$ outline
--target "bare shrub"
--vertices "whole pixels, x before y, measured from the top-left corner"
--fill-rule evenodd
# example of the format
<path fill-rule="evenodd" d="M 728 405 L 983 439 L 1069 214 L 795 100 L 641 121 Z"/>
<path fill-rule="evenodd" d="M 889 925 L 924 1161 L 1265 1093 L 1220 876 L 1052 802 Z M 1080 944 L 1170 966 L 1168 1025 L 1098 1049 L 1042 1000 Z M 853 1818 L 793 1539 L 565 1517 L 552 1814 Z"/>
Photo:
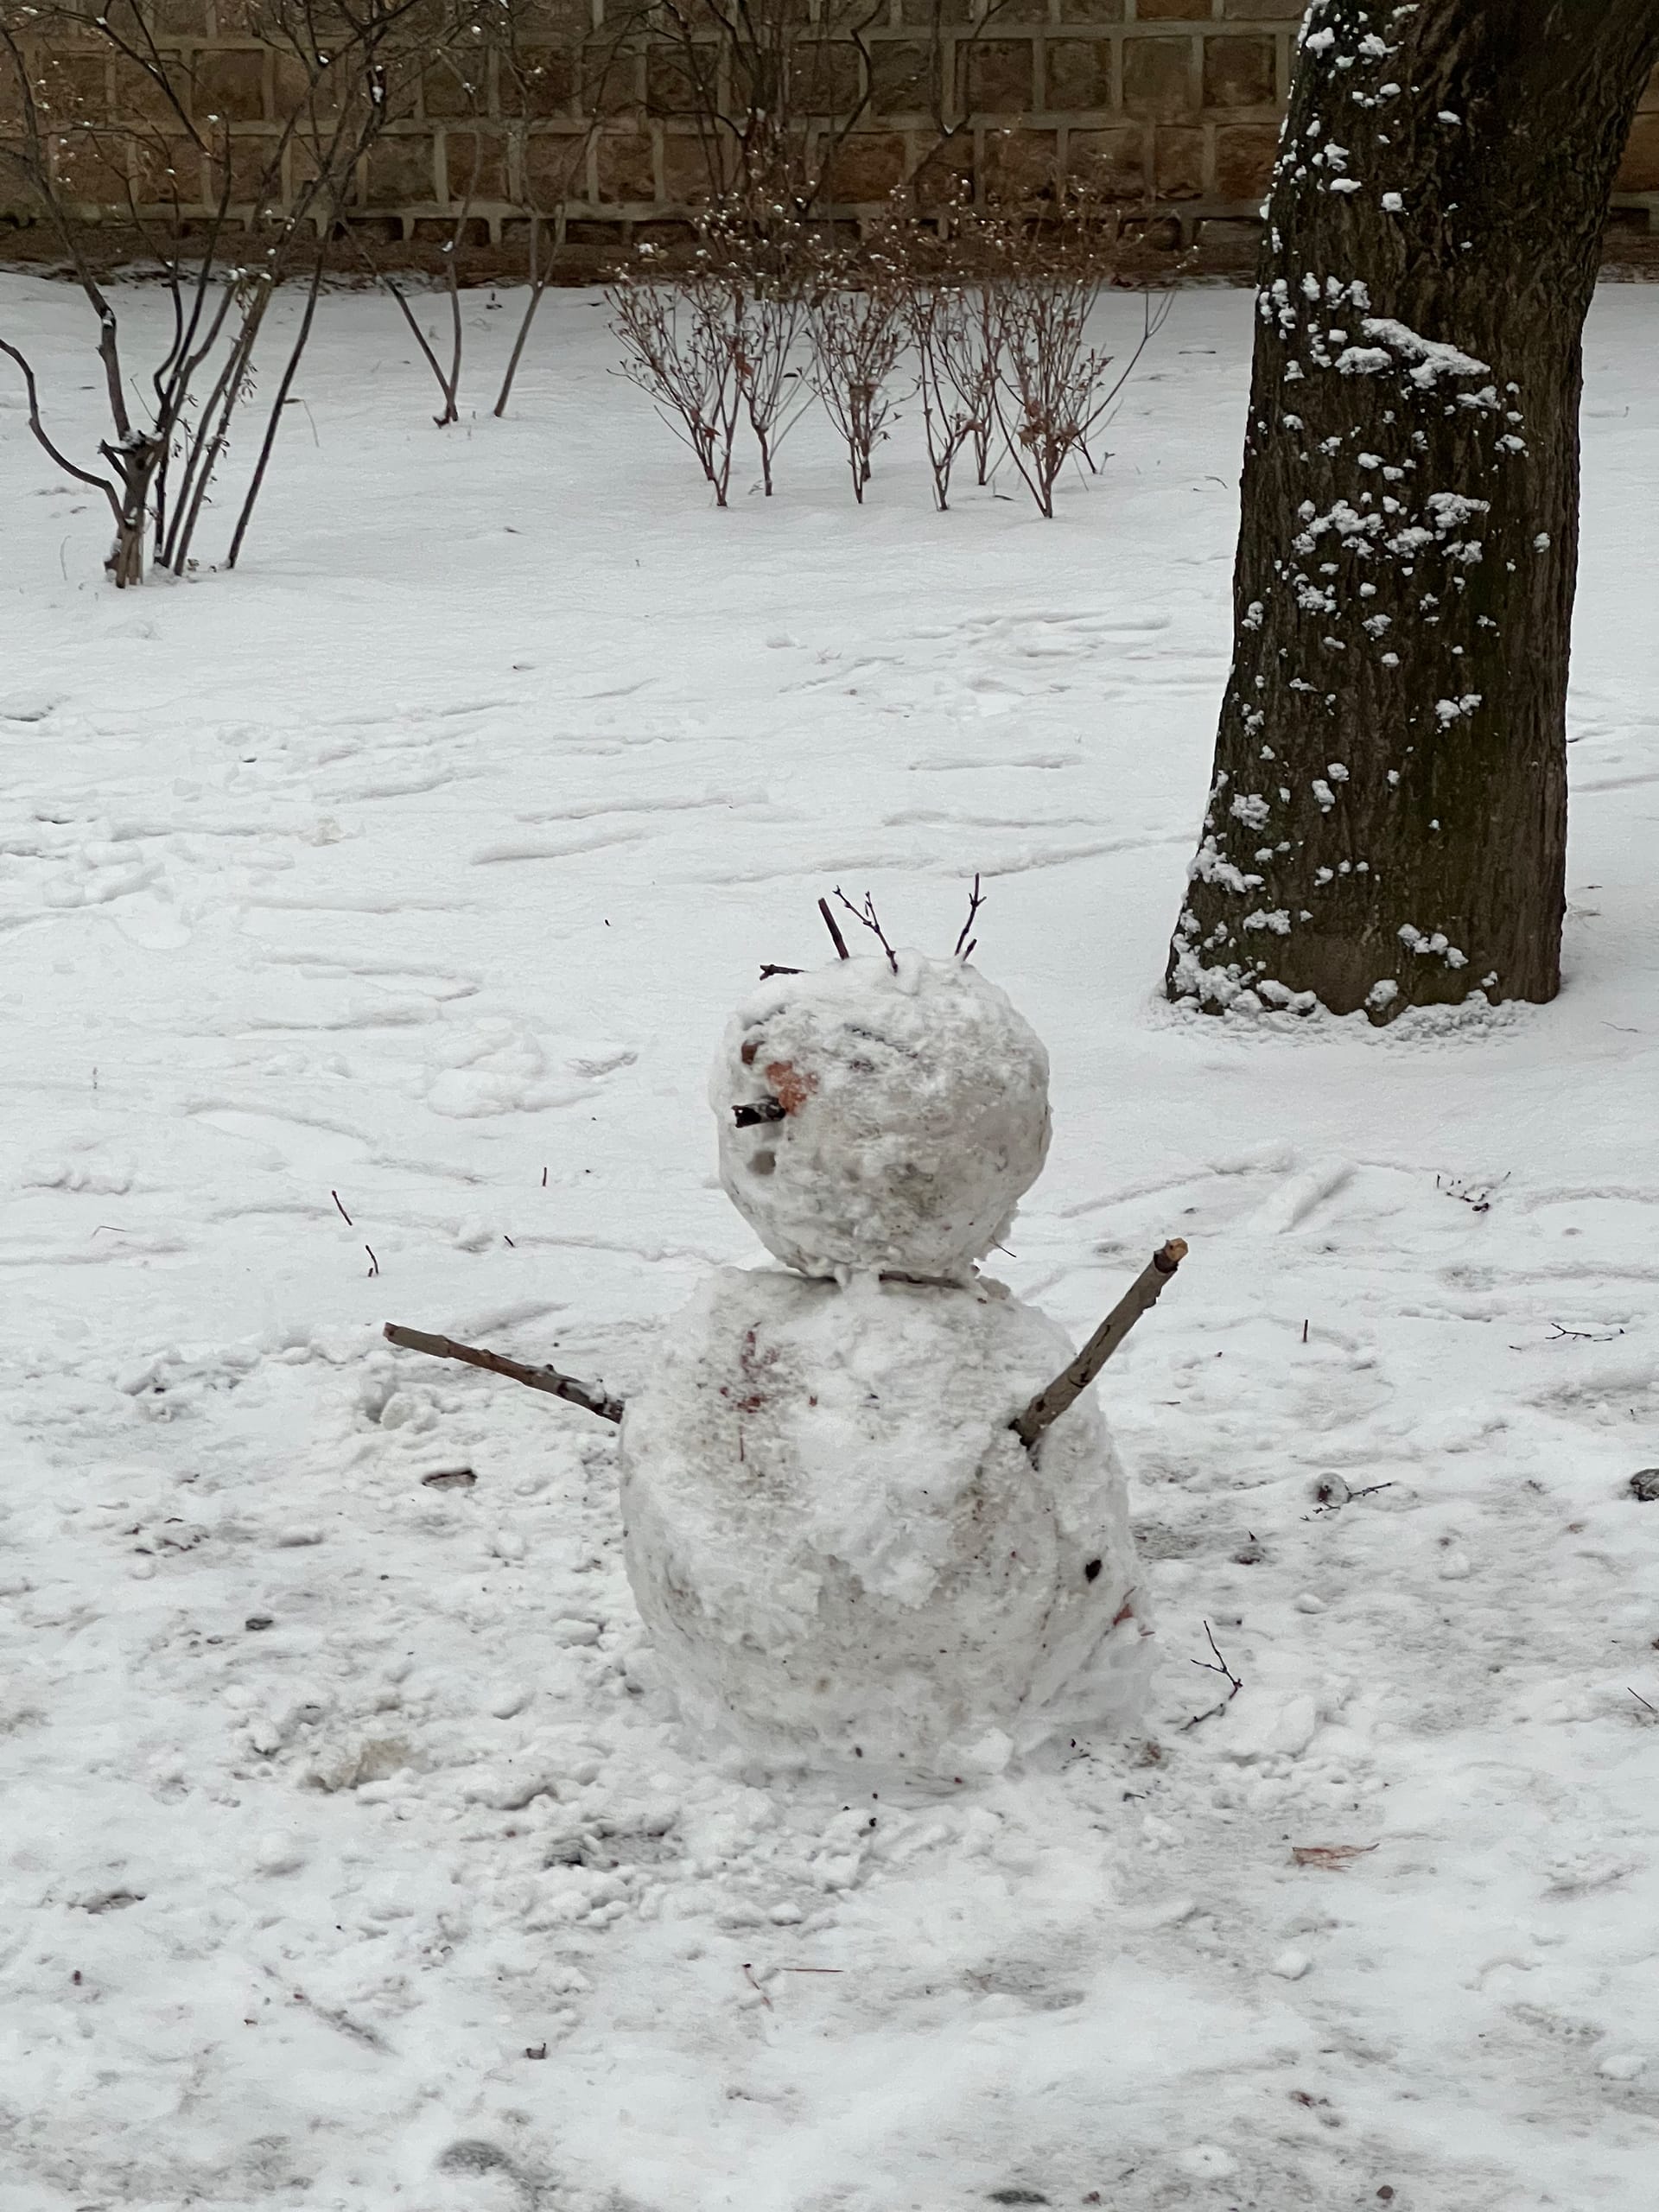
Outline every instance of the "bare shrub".
<path fill-rule="evenodd" d="M 874 446 L 884 437 L 898 397 L 892 378 L 906 338 L 906 302 L 910 290 L 901 261 L 889 252 L 876 251 L 855 264 L 845 258 L 829 268 L 810 309 L 812 385 L 847 448 L 855 499 L 861 504 L 868 483 Z"/>
<path fill-rule="evenodd" d="M 1075 457 L 1096 468 L 1090 443 L 1151 340 L 1162 327 L 1173 306 L 1173 294 L 1144 295 L 1142 335 L 1117 378 L 1107 382 L 1113 356 L 1086 343 L 1087 323 L 1105 282 L 1093 272 L 1038 269 L 1017 274 L 1003 289 L 1000 302 L 1001 341 L 994 401 L 1008 452 L 1044 517 L 1052 519 L 1054 488 L 1065 465 Z"/>
<path fill-rule="evenodd" d="M 84 463 L 66 454 L 46 429 L 35 369 L 16 345 L 0 346 L 24 376 L 31 432 L 57 465 L 104 493 L 115 527 L 107 569 L 120 588 L 142 582 L 149 559 L 180 575 L 195 565 L 192 547 L 227 451 L 233 419 L 257 389 L 255 352 L 272 298 L 284 278 L 309 270 L 311 287 L 235 526 L 230 558 L 238 556 L 314 316 L 326 245 L 369 148 L 394 115 L 411 112 L 423 56 L 397 34 L 418 0 L 390 0 L 362 16 L 341 15 L 323 0 L 248 0 L 245 29 L 276 51 L 281 105 L 274 122 L 245 128 L 213 112 L 201 122 L 191 49 L 170 42 L 162 0 L 119 0 L 95 16 L 62 0 L 43 6 L 0 0 L 0 103 L 15 118 L 0 148 L 0 163 L 56 242 L 94 315 L 108 429 Z M 125 358 L 117 308 L 92 267 L 88 217 L 113 225 L 158 267 L 171 307 L 171 329 L 143 378 Z"/>
<path fill-rule="evenodd" d="M 746 418 L 760 450 L 765 494 L 772 496 L 777 449 L 812 397 L 813 385 L 804 372 L 806 334 L 821 254 L 813 232 L 788 207 L 760 203 L 753 195 L 721 202 L 699 219 L 696 251 L 680 266 L 649 248 L 614 279 L 610 292 L 613 327 L 627 348 L 623 372 L 653 397 L 696 454 L 721 505 L 726 505 L 734 431 Z"/>
<path fill-rule="evenodd" d="M 725 289 L 725 325 L 733 354 L 733 373 L 760 455 L 764 494 L 773 495 L 773 459 L 782 440 L 813 396 L 802 359 L 820 254 L 817 238 L 791 209 L 776 205 L 758 211 L 751 205 L 718 209 L 702 226 L 702 258 L 709 276 Z"/>
<path fill-rule="evenodd" d="M 1090 319 L 1108 286 L 1120 283 L 1120 226 L 1116 213 L 1085 189 L 1077 189 L 1055 207 L 952 211 L 931 257 L 909 257 L 908 321 L 917 352 L 938 502 L 944 505 L 954 455 L 971 442 L 982 486 L 991 472 L 991 451 L 999 440 L 1045 517 L 1052 518 L 1055 486 L 1068 461 L 1096 467 L 1090 443 L 1142 353 L 1167 316 L 1173 296 L 1147 296 L 1141 338 L 1117 378 L 1108 379 L 1113 357 L 1087 341 Z"/>
<path fill-rule="evenodd" d="M 662 416 L 691 449 L 714 492 L 717 506 L 727 506 L 734 442 L 743 403 L 738 378 L 728 286 L 699 262 L 677 276 L 655 267 L 656 257 L 643 251 L 639 262 L 615 276 L 607 292 L 612 328 L 625 346 L 621 372 L 652 399 Z"/>

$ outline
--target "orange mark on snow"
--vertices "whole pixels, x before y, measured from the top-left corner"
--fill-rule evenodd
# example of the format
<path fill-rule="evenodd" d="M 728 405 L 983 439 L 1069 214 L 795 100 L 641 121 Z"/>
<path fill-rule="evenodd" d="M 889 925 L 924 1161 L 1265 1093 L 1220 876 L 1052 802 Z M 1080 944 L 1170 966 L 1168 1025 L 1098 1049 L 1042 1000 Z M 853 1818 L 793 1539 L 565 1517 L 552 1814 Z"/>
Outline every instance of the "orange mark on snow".
<path fill-rule="evenodd" d="M 787 1115 L 796 1114 L 817 1087 L 817 1077 L 798 1071 L 791 1062 L 778 1061 L 768 1064 L 764 1070 L 765 1079 Z"/>

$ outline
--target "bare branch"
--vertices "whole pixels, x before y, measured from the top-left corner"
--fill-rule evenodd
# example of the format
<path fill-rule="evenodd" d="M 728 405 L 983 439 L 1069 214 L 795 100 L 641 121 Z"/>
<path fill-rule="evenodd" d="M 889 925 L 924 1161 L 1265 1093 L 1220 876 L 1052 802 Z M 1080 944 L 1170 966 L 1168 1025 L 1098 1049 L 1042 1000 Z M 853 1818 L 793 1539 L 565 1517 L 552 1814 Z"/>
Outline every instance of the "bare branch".
<path fill-rule="evenodd" d="M 15 346 L 0 338 L 0 350 L 17 365 L 25 380 L 29 407 L 29 428 L 35 439 L 55 464 L 77 480 L 102 491 L 109 500 L 118 526 L 121 520 L 121 507 L 118 492 L 107 479 L 77 466 L 62 453 L 44 429 L 40 414 L 37 389 L 34 372 L 28 359 Z"/>
<path fill-rule="evenodd" d="M 1028 1449 L 1033 1452 L 1046 1429 L 1062 1415 L 1096 1378 L 1138 1319 L 1154 1304 L 1189 1249 L 1184 1240 L 1175 1238 L 1164 1244 L 1072 1362 L 1030 1402 L 1011 1427 Z"/>
<path fill-rule="evenodd" d="M 1216 1673 L 1223 1677 L 1230 1685 L 1227 1695 L 1212 1707 L 1192 1716 L 1182 1726 L 1183 1732 L 1224 1712 L 1243 1687 L 1243 1679 L 1235 1674 L 1219 1649 L 1207 1618 L 1204 1623 L 1205 1635 L 1213 1657 L 1212 1661 L 1194 1660 L 1190 1662 L 1204 1670 Z"/>
<path fill-rule="evenodd" d="M 391 1323 L 384 1325 L 384 1336 L 396 1345 L 432 1356 L 463 1363 L 516 1381 L 562 1399 L 608 1421 L 620 1424 L 623 1414 L 623 1402 L 608 1395 L 600 1387 L 565 1375 L 549 1365 L 528 1365 L 485 1348 L 464 1344 L 441 1335 L 433 1335 Z"/>
<path fill-rule="evenodd" d="M 953 957 L 965 959 L 976 942 L 970 935 L 976 917 L 984 900 L 982 893 L 980 874 L 976 871 L 972 887 L 968 915 L 956 944 Z"/>
<path fill-rule="evenodd" d="M 898 962 L 896 951 L 888 940 L 879 920 L 871 894 L 867 891 L 862 908 L 855 906 L 837 885 L 834 895 L 855 918 L 877 938 L 894 974 L 898 974 Z"/>

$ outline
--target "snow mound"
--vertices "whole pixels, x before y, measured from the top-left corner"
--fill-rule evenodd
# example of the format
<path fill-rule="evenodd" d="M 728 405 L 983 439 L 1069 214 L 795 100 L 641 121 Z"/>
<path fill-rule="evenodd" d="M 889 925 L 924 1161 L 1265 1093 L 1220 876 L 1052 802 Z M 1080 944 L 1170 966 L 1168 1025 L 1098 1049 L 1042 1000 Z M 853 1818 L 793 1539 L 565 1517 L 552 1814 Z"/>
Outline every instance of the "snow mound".
<path fill-rule="evenodd" d="M 766 1247 L 788 1265 L 817 1276 L 859 1269 L 958 1281 L 1007 1233 L 1019 1200 L 1041 1171 L 1050 1136 L 1046 1050 L 1003 993 L 960 961 L 899 953 L 896 971 L 885 957 L 842 961 L 804 975 L 774 977 L 746 1002 L 728 1025 L 711 1077 L 723 1187 Z"/>
<path fill-rule="evenodd" d="M 772 1761 L 950 1783 L 1002 1766 L 1057 1730 L 1121 1732 L 1140 1711 L 1153 1651 L 1136 1580 L 1122 1478 L 1093 1402 L 1075 1405 L 1046 1435 L 1033 1460 L 1009 1428 L 1014 1414 L 1072 1354 L 1062 1332 L 995 1284 L 944 1289 L 856 1277 L 848 1287 L 775 1271 L 721 1270 L 669 1328 L 646 1386 L 629 1399 L 620 1445 L 627 1572 L 666 1682 L 690 1724 Z"/>

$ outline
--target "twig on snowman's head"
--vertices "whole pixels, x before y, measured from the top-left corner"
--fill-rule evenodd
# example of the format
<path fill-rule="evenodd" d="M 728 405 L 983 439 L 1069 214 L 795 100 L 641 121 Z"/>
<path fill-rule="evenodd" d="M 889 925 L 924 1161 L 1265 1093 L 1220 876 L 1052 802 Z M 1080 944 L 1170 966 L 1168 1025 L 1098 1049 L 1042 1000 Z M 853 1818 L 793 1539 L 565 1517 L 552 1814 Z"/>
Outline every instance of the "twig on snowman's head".
<path fill-rule="evenodd" d="M 976 944 L 976 939 L 969 939 L 977 912 L 984 902 L 981 889 L 981 875 L 976 871 L 971 891 L 968 915 L 956 944 L 953 956 L 964 961 L 970 956 Z"/>
<path fill-rule="evenodd" d="M 763 981 L 779 976 L 794 976 L 804 971 L 795 968 L 774 963 L 763 963 L 760 971 L 760 979 Z"/>
<path fill-rule="evenodd" d="M 844 938 L 827 900 L 821 896 L 817 902 L 840 960 L 848 961 L 850 957 Z"/>
<path fill-rule="evenodd" d="M 623 1414 L 623 1402 L 607 1394 L 601 1387 L 567 1376 L 548 1365 L 532 1366 L 485 1349 L 390 1323 L 384 1325 L 383 1335 L 392 1344 L 417 1351 L 470 1364 L 565 1400 L 605 1420 L 620 1423 Z"/>
<path fill-rule="evenodd" d="M 1030 1402 L 1012 1426 L 1029 1451 L 1034 1451 L 1046 1428 L 1089 1387 L 1140 1317 L 1154 1303 L 1187 1253 L 1186 1243 L 1176 1237 L 1164 1244 L 1072 1362 Z"/>
<path fill-rule="evenodd" d="M 880 923 L 871 894 L 867 891 L 862 908 L 855 906 L 837 885 L 835 895 L 843 906 L 864 926 L 874 934 L 887 956 L 893 972 L 898 974 L 897 956 Z"/>

